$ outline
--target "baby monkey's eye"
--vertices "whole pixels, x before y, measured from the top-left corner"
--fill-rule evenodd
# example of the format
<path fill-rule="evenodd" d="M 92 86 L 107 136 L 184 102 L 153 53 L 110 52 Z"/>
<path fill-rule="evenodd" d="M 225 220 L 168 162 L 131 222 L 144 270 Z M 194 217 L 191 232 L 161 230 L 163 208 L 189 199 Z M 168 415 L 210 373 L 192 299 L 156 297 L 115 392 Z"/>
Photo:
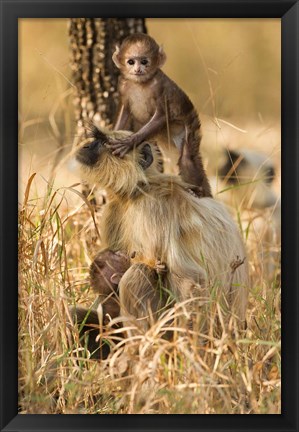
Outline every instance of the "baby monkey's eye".
<path fill-rule="evenodd" d="M 130 59 L 126 62 L 130 65 L 134 65 L 135 61 L 132 59 Z"/>
<path fill-rule="evenodd" d="M 148 60 L 146 59 L 142 59 L 140 63 L 143 65 L 147 65 L 148 64 Z"/>

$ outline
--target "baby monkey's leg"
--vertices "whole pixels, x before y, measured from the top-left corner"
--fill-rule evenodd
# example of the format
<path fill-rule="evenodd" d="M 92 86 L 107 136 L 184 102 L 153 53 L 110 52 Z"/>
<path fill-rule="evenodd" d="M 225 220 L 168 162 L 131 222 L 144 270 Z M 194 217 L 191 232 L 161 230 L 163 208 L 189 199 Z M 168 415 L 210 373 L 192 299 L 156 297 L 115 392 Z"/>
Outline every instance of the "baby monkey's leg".
<path fill-rule="evenodd" d="M 185 142 L 183 146 L 182 153 L 178 163 L 180 171 L 180 175 L 185 182 L 193 185 L 192 190 L 197 196 L 202 197 L 212 197 L 211 189 L 203 164 L 201 157 L 199 153 L 199 148 L 201 137 L 197 133 L 191 132 L 186 134 L 186 138 Z"/>
<path fill-rule="evenodd" d="M 101 326 L 100 323 L 100 317 L 99 310 L 88 309 L 81 307 L 72 307 L 69 309 L 70 315 L 72 319 L 72 323 L 67 323 L 69 328 L 71 331 L 71 345 L 73 349 L 75 345 L 74 329 L 73 324 L 79 333 L 79 341 L 80 347 L 86 348 L 89 351 L 91 359 L 98 360 L 106 359 L 110 352 L 110 347 L 111 343 L 117 343 L 122 336 L 122 334 L 118 332 L 114 338 L 113 333 L 113 329 L 117 329 L 121 327 L 119 323 L 109 327 L 104 327 L 108 324 L 107 317 L 107 308 L 104 304 L 100 304 L 101 310 Z M 100 337 L 101 328 L 108 329 L 107 335 L 105 337 L 105 333 Z"/>
<path fill-rule="evenodd" d="M 107 358 L 110 351 L 109 347 L 104 341 L 100 342 L 98 341 L 99 329 L 99 321 L 97 311 L 93 310 L 89 310 L 85 308 L 81 307 L 73 307 L 69 310 L 74 326 L 77 327 L 79 334 L 80 346 L 87 349 L 90 353 L 90 359 L 102 359 Z M 73 344 L 75 342 L 74 336 L 72 337 Z M 70 328 L 71 323 L 68 323 Z"/>

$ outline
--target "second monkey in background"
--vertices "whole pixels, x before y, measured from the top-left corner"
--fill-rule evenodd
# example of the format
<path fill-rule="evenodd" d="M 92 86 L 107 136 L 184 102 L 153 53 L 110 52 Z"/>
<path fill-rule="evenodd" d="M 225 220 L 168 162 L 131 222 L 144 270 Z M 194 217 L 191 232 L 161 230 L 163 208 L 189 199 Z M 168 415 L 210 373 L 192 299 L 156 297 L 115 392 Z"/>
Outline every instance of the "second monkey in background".
<path fill-rule="evenodd" d="M 116 47 L 113 57 L 113 61 L 120 70 L 119 91 L 121 100 L 119 110 L 114 129 L 119 130 L 126 129 L 129 119 L 133 119 L 136 131 L 135 133 L 121 140 L 110 142 L 109 147 L 113 149 L 113 154 L 122 157 L 132 148 L 151 138 L 157 138 L 163 152 L 169 145 L 178 149 L 179 155 L 178 165 L 182 179 L 187 183 L 193 185 L 192 190 L 200 197 L 212 197 L 211 190 L 207 176 L 205 172 L 199 150 L 201 139 L 201 124 L 196 110 L 187 95 L 167 76 L 160 69 L 166 61 L 166 56 L 162 48 L 150 36 L 140 33 L 136 33 L 125 38 L 120 47 Z"/>

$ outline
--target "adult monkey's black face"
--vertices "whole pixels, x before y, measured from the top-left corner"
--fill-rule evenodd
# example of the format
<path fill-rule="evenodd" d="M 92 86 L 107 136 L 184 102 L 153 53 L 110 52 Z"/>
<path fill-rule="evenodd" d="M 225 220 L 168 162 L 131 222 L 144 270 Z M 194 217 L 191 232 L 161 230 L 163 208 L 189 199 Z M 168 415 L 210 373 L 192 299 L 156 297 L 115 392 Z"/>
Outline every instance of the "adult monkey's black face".
<path fill-rule="evenodd" d="M 108 153 L 114 158 L 119 159 L 119 156 L 112 156 L 112 150 L 105 144 L 109 144 L 109 136 L 108 136 L 100 130 L 96 128 L 93 128 L 91 136 L 88 140 L 88 142 L 79 149 L 76 155 L 77 161 L 86 166 L 91 168 L 95 166 L 99 162 L 102 155 Z M 148 143 L 144 143 L 139 146 L 139 165 L 144 169 L 148 168 L 152 164 L 153 160 L 153 156 L 151 148 Z M 121 135 L 121 130 L 116 133 Z"/>
<path fill-rule="evenodd" d="M 81 147 L 77 153 L 76 158 L 79 162 L 83 164 L 91 167 L 95 165 L 99 160 L 103 152 L 107 151 L 105 145 L 107 142 L 107 137 L 104 133 L 97 129 L 92 130 L 92 138 L 90 138 L 91 142 Z"/>

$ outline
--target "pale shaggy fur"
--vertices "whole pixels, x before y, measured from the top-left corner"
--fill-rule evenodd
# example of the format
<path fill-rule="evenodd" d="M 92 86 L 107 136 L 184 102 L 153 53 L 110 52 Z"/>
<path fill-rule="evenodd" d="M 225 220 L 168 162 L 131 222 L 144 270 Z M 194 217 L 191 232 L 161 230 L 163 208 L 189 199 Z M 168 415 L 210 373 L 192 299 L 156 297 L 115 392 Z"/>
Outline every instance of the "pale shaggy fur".
<path fill-rule="evenodd" d="M 170 277 L 186 279 L 200 285 L 224 294 L 228 306 L 241 320 L 245 320 L 248 284 L 248 270 L 246 260 L 233 271 L 231 266 L 239 259 L 243 260 L 246 256 L 243 243 L 237 227 L 224 206 L 213 198 L 199 198 L 191 194 L 186 184 L 181 181 L 179 177 L 162 174 L 157 171 L 155 162 L 144 171 L 139 162 L 142 145 L 121 159 L 112 155 L 108 150 L 104 151 L 95 167 L 82 166 L 83 175 L 107 190 L 109 201 L 104 210 L 101 229 L 103 246 L 115 250 L 123 250 L 129 255 L 136 251 L 141 262 L 152 263 L 159 259 L 166 264 Z M 179 300 L 185 300 L 188 295 L 185 290 L 180 291 L 176 283 L 173 292 Z"/>

